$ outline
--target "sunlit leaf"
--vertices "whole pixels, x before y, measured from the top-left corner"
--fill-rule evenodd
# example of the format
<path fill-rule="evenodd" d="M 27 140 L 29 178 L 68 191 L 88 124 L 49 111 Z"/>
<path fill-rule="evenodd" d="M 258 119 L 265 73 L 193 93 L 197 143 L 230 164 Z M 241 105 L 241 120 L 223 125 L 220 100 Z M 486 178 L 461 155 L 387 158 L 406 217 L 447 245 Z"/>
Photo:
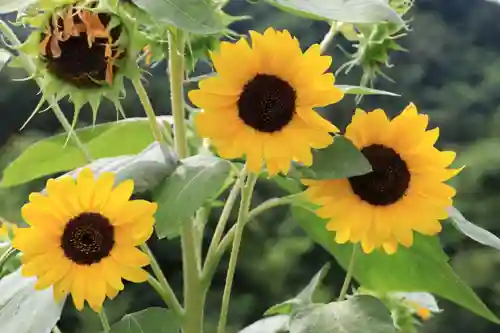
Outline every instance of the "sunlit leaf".
<path fill-rule="evenodd" d="M 10 52 L 7 51 L 3 49 L 0 49 L 0 71 L 2 70 L 5 65 L 9 60 L 11 56 Z"/>
<path fill-rule="evenodd" d="M 375 23 L 383 21 L 390 21 L 399 24 L 404 24 L 402 18 L 385 2 L 378 0 L 310 0 L 265 0 L 269 3 L 281 9 L 294 14 L 307 17 L 329 21 L 336 21 L 352 23 Z"/>
<path fill-rule="evenodd" d="M 415 233 L 413 246 L 409 249 L 400 246 L 396 254 L 387 256 L 384 251 L 377 250 L 368 255 L 358 251 L 354 272 L 354 277 L 363 287 L 381 292 L 402 291 L 409 291 L 428 292 L 448 299 L 495 323 L 500 323 L 500 321 L 477 296 L 470 287 L 465 284 L 456 274 L 448 263 L 448 258 L 441 248 L 438 238 L 425 236 Z M 339 245 L 334 241 L 335 235 L 326 230 L 326 221 L 320 218 L 312 211 L 305 207 L 292 207 L 294 219 L 309 236 L 333 255 L 344 268 L 348 266 L 352 250 L 352 244 Z"/>
<path fill-rule="evenodd" d="M 393 96 L 397 97 L 401 95 L 395 93 L 377 89 L 365 87 L 358 86 L 342 85 L 336 85 L 336 87 L 343 91 L 345 94 L 362 95 L 382 95 Z"/>
<path fill-rule="evenodd" d="M 291 317 L 290 324 L 290 333 L 330 333 L 334 332 L 351 333 L 389 333 L 396 332 L 390 313 L 383 303 L 375 297 L 369 296 L 357 296 L 347 300 L 338 302 L 334 302 L 327 304 L 315 304 L 301 310 L 296 313 Z"/>
<path fill-rule="evenodd" d="M 279 315 L 262 319 L 248 326 L 239 332 L 240 333 L 288 333 L 288 326 L 289 316 L 285 315 Z"/>
<path fill-rule="evenodd" d="M 180 323 L 174 314 L 167 309 L 156 307 L 152 307 L 141 311 L 125 315 L 120 321 L 112 326 L 110 333 L 178 333 L 180 329 Z"/>
<path fill-rule="evenodd" d="M 496 236 L 490 232 L 470 222 L 454 207 L 450 207 L 448 210 L 451 221 L 454 226 L 461 232 L 466 236 L 481 244 L 500 250 L 500 239 Z"/>
<path fill-rule="evenodd" d="M 224 21 L 222 13 L 217 11 L 213 3 L 208 0 L 132 0 L 138 7 L 150 14 L 152 18 L 159 22 L 177 27 L 187 31 L 202 35 L 214 34 L 222 31 L 225 27 Z"/>
<path fill-rule="evenodd" d="M 86 165 L 87 161 L 81 151 L 71 140 L 65 145 L 67 134 L 63 133 L 37 142 L 32 145 L 22 152 L 20 156 L 8 165 L 4 171 L 0 187 L 8 187 L 21 184 L 38 178 L 56 173 L 71 170 Z M 80 139 L 86 146 L 94 159 L 139 153 L 154 141 L 148 120 L 144 118 L 130 118 L 123 121 L 103 124 L 93 127 L 87 127 L 76 131 Z M 159 121 L 165 121 L 160 116 Z"/>
<path fill-rule="evenodd" d="M 0 14 L 2 14 L 20 11 L 26 8 L 30 5 L 36 2 L 38 0 L 0 0 Z"/>
<path fill-rule="evenodd" d="M 197 155 L 182 160 L 180 165 L 176 169 L 165 181 L 155 195 L 155 201 L 160 202 L 161 204 L 156 214 L 156 232 L 160 238 L 177 236 L 181 223 L 192 216 L 207 200 L 214 199 L 214 197 L 225 183 L 230 173 L 230 162 L 210 155 Z"/>
<path fill-rule="evenodd" d="M 50 333 L 52 329 L 60 318 L 64 302 L 56 302 L 53 296 L 53 287 L 37 292 L 34 288 L 36 282 L 36 278 L 26 278 L 22 276 L 20 270 L 17 271 L 4 277 L 0 281 L 0 318 L 1 332 L 10 333 Z"/>

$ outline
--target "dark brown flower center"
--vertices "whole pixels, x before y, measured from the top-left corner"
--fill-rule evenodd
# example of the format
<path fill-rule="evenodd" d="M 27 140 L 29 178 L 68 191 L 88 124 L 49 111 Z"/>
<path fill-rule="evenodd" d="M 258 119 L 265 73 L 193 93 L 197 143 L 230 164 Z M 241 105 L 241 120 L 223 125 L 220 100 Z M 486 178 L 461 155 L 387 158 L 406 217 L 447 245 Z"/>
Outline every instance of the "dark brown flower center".
<path fill-rule="evenodd" d="M 374 205 L 389 205 L 395 203 L 404 196 L 409 186 L 411 176 L 406 163 L 393 149 L 379 144 L 375 144 L 364 148 L 361 151 L 371 164 L 373 171 L 364 175 L 352 177 L 348 179 L 351 186 L 355 194 L 368 203 Z"/>
<path fill-rule="evenodd" d="M 107 84 L 111 85 L 118 68 L 114 63 L 124 55 L 123 51 L 118 49 L 115 43 L 120 36 L 121 27 L 117 26 L 110 30 L 106 29 L 111 19 L 111 15 L 103 13 L 96 13 L 86 10 L 78 10 L 70 6 L 60 14 L 51 18 L 48 31 L 41 34 L 40 51 L 42 58 L 46 63 L 48 69 L 54 76 L 79 88 L 95 88 Z"/>
<path fill-rule="evenodd" d="M 295 110 L 296 92 L 290 84 L 276 76 L 264 74 L 259 74 L 246 84 L 240 97 L 237 104 L 240 118 L 249 126 L 261 132 L 273 132 L 278 131 L 288 124 L 292 120 Z"/>
<path fill-rule="evenodd" d="M 87 212 L 79 215 L 68 222 L 61 238 L 61 246 L 67 258 L 76 263 L 82 265 L 89 265 L 100 262 L 101 260 L 109 255 L 115 243 L 114 236 L 114 228 L 108 219 L 100 214 L 96 213 L 88 213 Z"/>

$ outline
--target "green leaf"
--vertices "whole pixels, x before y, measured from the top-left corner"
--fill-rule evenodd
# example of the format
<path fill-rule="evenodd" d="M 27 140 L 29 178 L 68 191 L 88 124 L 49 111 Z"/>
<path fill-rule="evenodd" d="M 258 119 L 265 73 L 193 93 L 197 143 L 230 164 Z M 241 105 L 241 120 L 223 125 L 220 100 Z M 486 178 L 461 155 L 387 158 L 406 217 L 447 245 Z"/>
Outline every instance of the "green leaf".
<path fill-rule="evenodd" d="M 179 162 L 174 150 L 160 145 L 158 142 L 154 142 L 140 153 L 136 155 L 129 155 L 99 159 L 83 167 L 91 169 L 95 175 L 105 172 L 111 172 L 115 173 L 116 181 L 117 184 L 127 179 L 132 179 L 134 182 L 134 192 L 143 192 L 151 189 L 157 186 L 163 179 L 171 174 L 175 169 Z M 65 174 L 75 178 L 82 168 L 80 168 Z"/>
<path fill-rule="evenodd" d="M 9 60 L 11 56 L 10 52 L 7 51 L 3 49 L 0 49 L 0 71 L 2 70 L 5 65 Z"/>
<path fill-rule="evenodd" d="M 275 305 L 269 309 L 263 314 L 266 316 L 270 315 L 283 314 L 289 314 L 295 309 L 299 307 L 307 305 L 312 304 L 312 297 L 318 286 L 327 273 L 330 267 L 330 264 L 325 264 L 315 275 L 311 280 L 307 286 L 294 298 L 279 304 Z"/>
<path fill-rule="evenodd" d="M 0 14 L 2 14 L 20 11 L 27 8 L 30 5 L 36 2 L 38 0 L 0 0 Z"/>
<path fill-rule="evenodd" d="M 159 22 L 177 27 L 190 32 L 202 35 L 214 34 L 220 32 L 225 29 L 224 18 L 222 12 L 218 11 L 212 3 L 208 0 L 132 0 L 138 7 L 150 14 L 152 18 Z"/>
<path fill-rule="evenodd" d="M 339 135 L 335 137 L 333 144 L 323 149 L 313 151 L 313 165 L 309 167 L 302 166 L 296 163 L 290 171 L 289 176 L 294 178 L 323 179 L 339 179 L 362 175 L 372 171 L 370 163 L 355 145 L 349 139 Z"/>
<path fill-rule="evenodd" d="M 289 316 L 285 315 L 279 315 L 262 319 L 248 326 L 238 333 L 288 333 L 288 328 Z"/>
<path fill-rule="evenodd" d="M 398 97 L 401 95 L 391 92 L 365 87 L 358 86 L 344 85 L 336 85 L 336 87 L 343 91 L 345 94 L 364 95 L 384 95 Z"/>
<path fill-rule="evenodd" d="M 395 255 L 388 255 L 378 250 L 370 254 L 358 253 L 354 270 L 354 277 L 363 287 L 380 292 L 403 291 L 409 292 L 414 291 L 429 292 L 450 300 L 495 323 L 500 323 L 500 321 L 477 296 L 470 287 L 462 281 L 448 264 L 448 258 L 441 248 L 438 238 L 425 236 L 415 233 L 414 245 L 408 249 L 401 246 Z M 334 240 L 334 235 L 326 230 L 326 221 L 320 218 L 307 208 L 297 206 L 292 208 L 294 219 L 309 236 L 333 255 L 345 269 L 348 265 L 352 250 L 352 244 L 338 245 Z"/>
<path fill-rule="evenodd" d="M 38 141 L 23 151 L 21 155 L 8 166 L 4 171 L 0 187 L 8 187 L 25 183 L 38 178 L 56 173 L 71 170 L 86 165 L 87 161 L 79 149 L 71 140 L 65 145 L 67 138 L 67 134 L 63 133 L 43 140 Z M 154 141 L 147 118 L 131 118 L 123 121 L 98 125 L 94 127 L 88 127 L 75 131 L 80 139 L 86 146 L 94 159 L 139 153 Z"/>
<path fill-rule="evenodd" d="M 470 222 L 454 207 L 450 207 L 448 210 L 449 216 L 453 225 L 461 232 L 466 236 L 472 239 L 481 244 L 500 250 L 500 239 L 496 236 L 490 232 Z"/>
<path fill-rule="evenodd" d="M 64 303 L 64 300 L 58 303 L 54 300 L 52 287 L 41 291 L 34 290 L 36 278 L 26 278 L 22 276 L 20 269 L 15 272 L 4 277 L 0 281 L 0 320 L 2 332 L 29 333 L 50 333 L 52 329 L 60 318 Z"/>
<path fill-rule="evenodd" d="M 389 21 L 394 23 L 403 25 L 404 21 L 388 3 L 380 0 L 327 0 L 265 0 L 270 4 L 288 12 L 301 16 L 329 21 L 337 21 L 351 23 L 375 23 L 385 21 Z"/>
<path fill-rule="evenodd" d="M 429 293 L 423 292 L 397 292 L 389 294 L 390 296 L 403 301 L 414 303 L 423 308 L 429 309 L 431 312 L 438 313 L 442 311 L 439 307 L 437 301 L 433 295 Z"/>
<path fill-rule="evenodd" d="M 180 164 L 170 177 L 168 177 L 160 188 L 155 196 L 155 201 L 161 203 L 156 214 L 156 232 L 160 238 L 177 236 L 181 223 L 187 219 L 193 216 L 197 209 L 201 207 L 208 200 L 213 199 L 225 183 L 230 173 L 231 166 L 228 161 L 209 155 L 197 155 L 182 160 Z"/>
<path fill-rule="evenodd" d="M 319 304 L 313 305 L 296 313 L 291 317 L 290 324 L 290 333 L 329 333 L 333 332 L 352 333 L 387 333 L 396 332 L 390 313 L 383 303 L 375 297 L 369 296 L 357 296 L 347 300 L 325 304 Z"/>
<path fill-rule="evenodd" d="M 125 315 L 120 321 L 112 326 L 110 333 L 179 333 L 181 325 L 174 314 L 166 309 L 157 307 L 153 307 L 137 312 Z"/>

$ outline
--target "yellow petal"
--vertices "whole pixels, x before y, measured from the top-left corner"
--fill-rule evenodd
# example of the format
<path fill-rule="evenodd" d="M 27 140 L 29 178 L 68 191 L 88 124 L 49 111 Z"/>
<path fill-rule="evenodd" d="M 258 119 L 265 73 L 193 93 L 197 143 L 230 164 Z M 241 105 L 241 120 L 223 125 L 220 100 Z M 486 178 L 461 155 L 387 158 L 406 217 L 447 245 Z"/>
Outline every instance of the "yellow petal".
<path fill-rule="evenodd" d="M 73 283 L 76 271 L 75 266 L 75 264 L 72 264 L 69 270 L 65 276 L 54 285 L 54 296 L 57 301 L 61 301 L 71 290 L 71 287 Z"/>
<path fill-rule="evenodd" d="M 60 246 L 60 242 L 53 234 L 47 233 L 42 232 L 35 228 L 19 228 L 16 232 L 15 236 L 13 240 L 12 245 L 23 253 L 28 255 L 41 254 L 48 252 Z"/>
<path fill-rule="evenodd" d="M 193 104 L 202 109 L 215 112 L 221 109 L 227 109 L 234 108 L 237 104 L 238 96 L 226 96 L 210 93 L 203 90 L 191 90 L 188 94 L 189 98 Z"/>
<path fill-rule="evenodd" d="M 118 290 L 124 290 L 124 285 L 122 281 L 121 276 L 120 267 L 117 262 L 116 263 L 112 257 L 108 257 L 101 261 L 102 265 L 102 269 L 105 279 L 106 277 L 107 282 L 113 289 Z"/>
<path fill-rule="evenodd" d="M 222 79 L 231 81 L 235 86 L 240 87 L 250 80 L 258 71 L 258 67 L 256 55 L 244 38 L 241 38 L 238 42 L 234 43 L 224 42 L 220 44 L 219 52 L 215 53 L 211 53 L 211 58 L 217 72 L 222 78 Z"/>
<path fill-rule="evenodd" d="M 113 288 L 109 285 L 107 285 L 106 294 L 108 298 L 112 300 L 118 295 L 119 292 L 120 291 Z"/>
<path fill-rule="evenodd" d="M 149 257 L 144 253 L 138 249 L 134 247 L 124 246 L 116 246 L 112 249 L 111 254 L 112 258 L 119 263 L 124 264 L 122 265 L 136 266 L 140 267 L 148 265 L 150 261 Z"/>
<path fill-rule="evenodd" d="M 81 206 L 83 210 L 88 211 L 93 208 L 92 202 L 95 190 L 95 180 L 94 176 L 92 172 L 89 168 L 85 168 L 78 174 L 76 182 L 78 195 Z"/>
<path fill-rule="evenodd" d="M 91 308 L 96 312 L 101 311 L 102 306 L 106 297 L 107 288 L 106 284 L 106 280 L 102 278 L 101 263 L 97 264 L 94 264 L 88 267 L 87 272 L 86 294 L 86 298 Z"/>
<path fill-rule="evenodd" d="M 147 281 L 148 277 L 148 273 L 144 270 L 140 268 L 131 266 L 124 265 L 120 265 L 120 271 L 123 278 L 124 279 L 132 282 L 139 283 Z"/>
<path fill-rule="evenodd" d="M 327 120 L 320 116 L 318 113 L 311 109 L 297 109 L 298 114 L 309 126 L 317 127 L 322 130 L 329 132 L 335 133 L 340 130 L 334 125 Z"/>
<path fill-rule="evenodd" d="M 225 80 L 218 76 L 214 76 L 216 77 L 211 77 L 200 81 L 199 86 L 200 90 L 212 94 L 237 97 L 242 93 L 242 87 L 236 85 L 230 80 Z"/>
<path fill-rule="evenodd" d="M 42 290 L 47 288 L 53 285 L 57 282 L 64 278 L 64 277 L 69 271 L 72 265 L 71 261 L 70 261 L 65 258 L 58 258 L 60 259 L 53 258 L 50 270 L 38 278 L 37 282 L 35 285 L 35 289 Z"/>
<path fill-rule="evenodd" d="M 391 255 L 397 252 L 398 244 L 395 238 L 391 236 L 390 240 L 383 243 L 383 248 L 387 254 Z"/>
<path fill-rule="evenodd" d="M 87 266 L 78 265 L 73 269 L 75 269 L 74 278 L 71 288 L 71 292 L 74 304 L 76 308 L 80 311 L 83 309 L 85 297 L 86 289 L 86 279 L 88 278 L 87 271 Z"/>
<path fill-rule="evenodd" d="M 125 180 L 115 187 L 111 193 L 106 204 L 102 209 L 103 215 L 112 220 L 114 218 L 119 215 L 122 207 L 129 199 L 132 194 L 134 188 L 134 184 L 132 180 Z"/>
<path fill-rule="evenodd" d="M 93 206 L 96 210 L 100 210 L 106 203 L 110 195 L 114 185 L 115 181 L 115 175 L 110 172 L 102 172 L 96 182 L 95 188 L 96 189 L 93 200 Z"/>
<path fill-rule="evenodd" d="M 132 200 L 125 203 L 121 208 L 119 214 L 112 219 L 111 222 L 114 226 L 117 226 L 129 223 L 132 223 L 140 219 L 149 217 L 153 216 L 157 209 L 157 204 L 153 203 L 143 200 Z"/>

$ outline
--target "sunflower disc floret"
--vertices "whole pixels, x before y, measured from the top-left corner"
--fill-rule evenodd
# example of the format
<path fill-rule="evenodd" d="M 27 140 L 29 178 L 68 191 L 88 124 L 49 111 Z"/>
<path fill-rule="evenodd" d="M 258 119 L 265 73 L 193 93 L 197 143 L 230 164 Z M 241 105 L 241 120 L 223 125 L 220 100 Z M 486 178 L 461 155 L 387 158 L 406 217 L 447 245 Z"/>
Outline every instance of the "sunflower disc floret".
<path fill-rule="evenodd" d="M 158 205 L 142 200 L 129 200 L 133 190 L 133 183 L 130 179 L 120 183 L 114 188 L 115 178 L 113 173 L 103 173 L 96 179 L 90 169 L 83 169 L 75 180 L 68 176 L 47 181 L 46 194 L 32 193 L 27 204 L 22 208 L 22 214 L 29 227 L 16 229 L 13 246 L 22 252 L 22 274 L 29 277 L 34 276 L 38 278 L 35 288 L 39 290 L 53 286 L 55 298 L 60 301 L 66 294 L 71 293 L 76 308 L 82 310 L 85 301 L 96 311 L 100 311 L 106 296 L 113 299 L 124 286 L 122 279 L 137 283 L 147 281 L 148 273 L 141 268 L 149 264 L 149 257 L 136 247 L 146 241 L 153 232 L 154 216 Z"/>
<path fill-rule="evenodd" d="M 279 31 L 269 28 L 262 34 L 251 31 L 251 47 L 244 38 L 235 43 L 222 42 L 219 52 L 210 54 L 218 75 L 199 82 L 199 89 L 191 91 L 189 95 L 192 102 L 203 110 L 195 119 L 196 129 L 200 136 L 210 139 L 221 157 L 232 159 L 245 155 L 248 167 L 252 172 L 258 172 L 265 161 L 269 174 L 287 173 L 293 160 L 312 165 L 311 148 L 323 148 L 332 143 L 331 133 L 339 131 L 335 126 L 320 116 L 313 108 L 324 106 L 337 102 L 343 98 L 343 92 L 334 85 L 335 79 L 332 73 L 325 73 L 331 65 L 331 58 L 320 54 L 320 45 L 313 45 L 305 53 L 301 51 L 298 40 L 292 37 L 288 31 Z"/>
<path fill-rule="evenodd" d="M 340 180 L 302 180 L 309 188 L 305 191 L 311 201 L 321 206 L 316 211 L 319 216 L 328 220 L 327 229 L 336 232 L 336 242 L 341 243 L 361 243 L 364 252 L 369 253 L 380 246 L 389 254 L 395 253 L 399 244 L 409 248 L 413 243 L 413 231 L 426 235 L 436 235 L 442 228 L 440 221 L 448 217 L 447 209 L 451 204 L 456 191 L 444 182 L 456 175 L 461 169 L 448 169 L 455 158 L 455 153 L 451 151 L 440 151 L 434 147 L 439 135 L 439 128 L 428 130 L 428 115 L 419 114 L 415 105 L 410 104 L 403 112 L 391 121 L 381 109 L 368 112 L 357 110 L 345 134 L 361 151 L 372 166 L 372 173 Z"/>

